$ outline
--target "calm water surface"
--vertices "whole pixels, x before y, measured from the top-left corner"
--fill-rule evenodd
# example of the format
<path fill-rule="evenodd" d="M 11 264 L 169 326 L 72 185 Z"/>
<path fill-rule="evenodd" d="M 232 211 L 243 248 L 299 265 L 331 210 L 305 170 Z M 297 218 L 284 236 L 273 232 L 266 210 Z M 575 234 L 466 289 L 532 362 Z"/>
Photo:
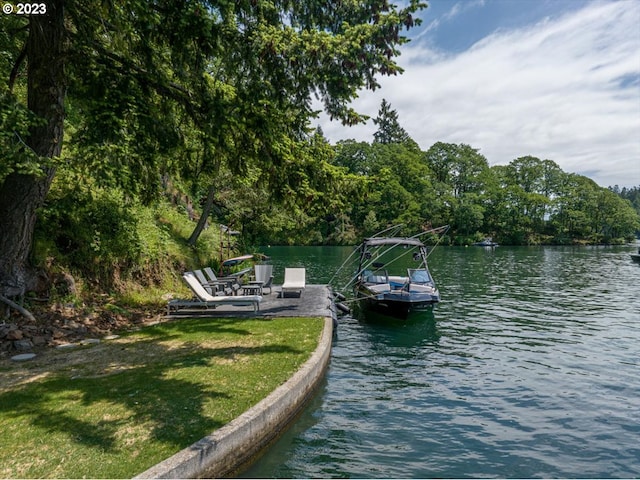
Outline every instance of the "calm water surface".
<path fill-rule="evenodd" d="M 437 248 L 430 257 L 432 270 L 444 300 L 431 312 L 405 322 L 388 325 L 343 316 L 338 327 L 326 380 L 318 395 L 292 428 L 243 476 L 250 477 L 367 477 L 372 478 L 415 477 L 640 477 L 640 265 L 632 263 L 629 256 L 638 247 L 558 247 L 485 249 L 473 248 Z M 306 266 L 308 283 L 327 283 L 351 248 L 265 248 L 276 267 L 276 282 L 281 283 L 284 266 Z M 350 272 L 346 272 L 336 284 L 343 286 Z"/>

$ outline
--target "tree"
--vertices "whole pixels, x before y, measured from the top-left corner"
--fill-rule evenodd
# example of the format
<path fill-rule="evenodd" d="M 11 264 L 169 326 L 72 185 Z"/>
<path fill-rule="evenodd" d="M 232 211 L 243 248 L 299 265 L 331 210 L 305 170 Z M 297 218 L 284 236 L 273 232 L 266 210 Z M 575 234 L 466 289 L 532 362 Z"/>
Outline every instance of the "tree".
<path fill-rule="evenodd" d="M 377 117 L 373 120 L 374 124 L 378 126 L 378 130 L 374 134 L 374 143 L 388 144 L 397 143 L 409 143 L 418 150 L 420 149 L 400 124 L 398 118 L 398 114 L 396 110 L 391 109 L 391 105 L 383 98 Z"/>
<path fill-rule="evenodd" d="M 378 88 L 377 76 L 402 73 L 393 58 L 399 54 L 397 47 L 408 40 L 399 33 L 420 23 L 413 15 L 427 4 L 413 0 L 401 8 L 382 0 L 318 4 L 312 1 L 190 2 L 132 0 L 112 1 L 52 0 L 46 3 L 46 15 L 13 16 L 0 24 L 2 44 L 2 132 L 0 139 L 12 154 L 9 166 L 2 166 L 0 183 L 0 295 L 19 295 L 30 289 L 36 275 L 27 267 L 37 210 L 43 205 L 66 140 L 63 134 L 66 101 L 78 115 L 77 135 L 72 138 L 77 156 L 66 158 L 66 162 L 98 166 L 105 171 L 118 171 L 115 181 L 128 184 L 134 190 L 159 179 L 162 173 L 184 171 L 186 160 L 174 161 L 171 153 L 185 149 L 189 139 L 198 138 L 203 155 L 199 171 L 212 176 L 223 163 L 235 172 L 242 172 L 250 161 L 259 162 L 271 182 L 282 182 L 293 142 L 306 132 L 314 94 L 320 99 L 329 115 L 351 125 L 365 119 L 348 106 L 360 88 Z M 16 128 L 6 120 L 11 116 L 21 119 Z M 109 168 L 112 160 L 119 167 Z"/>
<path fill-rule="evenodd" d="M 53 0 L 47 4 L 47 15 L 32 15 L 29 19 L 29 34 L 17 59 L 28 58 L 27 77 L 27 110 L 40 121 L 30 123 L 25 144 L 24 157 L 44 158 L 38 168 L 30 164 L 28 170 L 23 163 L 17 163 L 14 168 L 10 168 L 0 187 L 0 295 L 7 296 L 22 295 L 31 282 L 26 266 L 31 247 L 37 209 L 43 205 L 55 173 L 55 167 L 49 160 L 60 156 L 63 141 L 64 103 L 66 92 L 64 65 L 65 45 L 63 0 Z M 13 86 L 15 74 L 12 69 L 6 88 Z M 5 89 L 3 96 L 14 104 L 14 100 Z M 18 161 L 23 160 L 16 155 Z"/>
<path fill-rule="evenodd" d="M 438 217 L 442 223 L 446 223 L 452 225 L 452 233 L 458 232 L 464 235 L 469 235 L 474 233 L 482 227 L 485 219 L 486 204 L 489 200 L 488 186 L 492 180 L 487 159 L 477 150 L 466 144 L 448 144 L 441 142 L 436 142 L 424 155 L 425 161 L 433 173 L 433 183 L 437 196 L 438 201 L 434 203 Z"/>
<path fill-rule="evenodd" d="M 480 193 L 483 189 L 483 178 L 489 168 L 487 159 L 471 146 L 464 144 L 459 145 L 436 142 L 425 154 L 426 161 L 434 175 L 435 182 L 449 186 L 451 195 L 458 198 L 468 192 Z"/>

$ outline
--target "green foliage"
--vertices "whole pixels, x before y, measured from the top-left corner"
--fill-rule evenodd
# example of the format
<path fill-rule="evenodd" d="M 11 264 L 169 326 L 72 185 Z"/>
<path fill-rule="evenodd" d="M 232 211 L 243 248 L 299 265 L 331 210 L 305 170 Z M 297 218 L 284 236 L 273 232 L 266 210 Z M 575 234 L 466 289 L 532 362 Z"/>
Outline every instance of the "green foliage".
<path fill-rule="evenodd" d="M 74 174 L 62 171 L 54 183 L 50 196 L 51 201 L 42 211 L 36 234 L 35 260 L 42 264 L 49 258 L 55 258 L 54 269 L 69 270 L 105 289 L 124 290 L 127 281 L 149 286 L 163 282 L 175 271 L 179 272 L 199 266 L 210 265 L 215 267 L 219 264 L 220 236 L 218 228 L 208 228 L 195 248 L 188 247 L 186 240 L 194 227 L 185 210 L 161 201 L 147 206 L 130 199 L 117 188 L 103 188 Z"/>
<path fill-rule="evenodd" d="M 58 166 L 59 176 L 39 216 L 37 259 L 48 256 L 104 286 L 117 285 L 119 279 L 137 278 L 149 283 L 174 267 L 219 262 L 220 240 L 217 228 L 206 229 L 191 251 L 185 246 L 207 193 L 214 187 L 213 209 L 203 217 L 211 223 L 224 223 L 242 232 L 244 243 L 351 243 L 391 224 L 405 223 L 407 230 L 417 231 L 434 225 L 451 224 L 449 241 L 462 243 L 488 235 L 503 243 L 621 242 L 639 230 L 640 197 L 636 190 L 606 191 L 582 176 L 565 173 L 554 162 L 524 155 L 507 165 L 490 167 L 486 158 L 470 145 L 438 142 L 423 153 L 400 124 L 396 111 L 384 100 L 374 122 L 378 128 L 372 143 L 343 141 L 333 148 L 319 131 L 311 132 L 312 98 L 317 97 L 330 116 L 350 125 L 367 119 L 348 107 L 360 88 L 377 89 L 379 76 L 402 73 L 394 60 L 406 38 L 400 33 L 421 23 L 415 16 L 427 4 L 412 0 L 399 7 L 382 0 L 359 2 L 170 2 L 73 0 L 65 3 L 65 73 L 65 149 L 60 159 L 39 158 L 27 145 L 35 127 L 44 124 L 27 107 L 29 90 L 24 53 L 31 23 L 25 18 L 6 16 L 0 24 L 0 107 L 0 190 L 11 172 L 39 178 L 47 167 Z M 158 199 L 169 192 L 188 204 L 181 215 Z M 11 195 L 3 195 L 5 211 L 28 211 Z"/>
<path fill-rule="evenodd" d="M 60 227 L 60 235 L 52 234 L 71 263 L 103 277 L 117 265 L 127 271 L 140 259 L 142 247 L 135 233 L 137 204 L 150 205 L 160 197 L 169 178 L 198 201 L 202 191 L 209 191 L 219 175 L 260 172 L 259 192 L 291 208 L 294 217 L 314 223 L 317 216 L 332 215 L 343 207 L 345 196 L 358 188 L 355 181 L 327 161 L 330 146 L 308 140 L 310 119 L 318 115 L 311 103 L 317 98 L 331 117 L 350 125 L 366 119 L 348 106 L 362 88 L 376 89 L 379 76 L 402 73 L 395 61 L 399 46 L 409 41 L 401 33 L 421 23 L 414 15 L 428 6 L 423 1 L 411 0 L 400 7 L 381 0 L 341 3 L 246 1 L 237 2 L 111 1 L 52 0 L 46 18 L 7 16 L 0 25 L 0 146 L 10 161 L 0 165 L 0 211 L 21 211 L 30 216 L 22 226 L 15 222 L 0 230 L 0 245 L 20 245 L 19 252 L 30 251 L 36 210 L 48 201 L 44 217 L 52 227 Z M 55 172 L 50 159 L 31 157 L 28 145 L 43 156 L 62 157 L 68 174 L 91 185 L 91 190 L 45 198 Z M 19 259 L 5 248 L 0 253 L 0 290 L 27 288 L 15 275 L 29 271 L 24 253 Z M 27 194 L 17 199 L 3 181 L 13 172 L 23 173 Z M 228 214 L 252 228 L 245 206 Z M 27 109 L 46 117 L 46 128 L 34 128 L 36 120 Z M 320 242 L 325 236 L 319 227 L 311 237 Z M 109 229 L 121 236 L 109 239 Z"/>
<path fill-rule="evenodd" d="M 375 140 L 372 144 L 343 141 L 336 146 L 335 162 L 369 181 L 365 198 L 362 202 L 353 202 L 350 214 L 357 238 L 396 223 L 404 223 L 409 231 L 418 231 L 431 225 L 450 224 L 450 242 L 457 244 L 468 244 L 490 236 L 502 244 L 517 244 L 620 243 L 632 239 L 640 221 L 630 202 L 614 192 L 600 187 L 585 177 L 563 172 L 555 162 L 529 156 L 516 159 L 508 165 L 489 167 L 487 159 L 470 146 L 437 142 L 427 152 L 416 154 L 406 142 L 391 142 L 387 144 Z"/>
<path fill-rule="evenodd" d="M 39 157 L 26 145 L 25 141 L 28 137 L 30 128 L 41 124 L 37 117 L 24 106 L 14 95 L 0 87 L 0 149 L 2 153 L 3 159 L 0 163 L 0 185 L 8 175 L 14 172 L 24 174 L 38 176 L 42 173 L 41 166 L 50 162 Z"/>
<path fill-rule="evenodd" d="M 623 199 L 629 201 L 631 205 L 640 217 L 640 186 L 629 188 L 623 187 L 621 190 L 617 185 L 609 188 L 612 192 L 619 196 Z M 640 238 L 640 226 L 636 231 L 636 236 Z"/>
<path fill-rule="evenodd" d="M 87 278 L 95 278 L 99 283 L 111 285 L 114 275 L 126 274 L 138 264 L 142 254 L 142 244 L 137 230 L 138 220 L 132 207 L 119 190 L 94 188 L 89 184 L 79 182 L 71 176 L 71 183 L 60 184 L 51 194 L 51 204 L 43 210 L 40 237 L 52 242 L 57 253 L 61 254 L 70 268 L 80 272 Z"/>
<path fill-rule="evenodd" d="M 374 134 L 374 143 L 390 144 L 395 143 L 410 143 L 412 147 L 419 149 L 418 145 L 413 141 L 405 130 L 401 126 L 398 120 L 398 115 L 396 111 L 392 109 L 387 101 L 383 99 L 377 118 L 372 121 L 378 126 L 378 130 Z"/>

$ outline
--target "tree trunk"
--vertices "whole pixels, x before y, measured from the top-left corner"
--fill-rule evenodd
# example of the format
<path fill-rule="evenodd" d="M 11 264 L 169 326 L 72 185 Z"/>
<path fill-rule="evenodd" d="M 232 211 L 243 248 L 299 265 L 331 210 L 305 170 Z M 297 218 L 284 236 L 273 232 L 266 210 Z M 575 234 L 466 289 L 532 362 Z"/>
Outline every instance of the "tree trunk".
<path fill-rule="evenodd" d="M 203 211 L 197 224 L 195 228 L 188 241 L 188 245 L 194 246 L 197 241 L 207 222 L 212 209 L 214 204 L 215 196 L 215 187 L 211 186 L 208 192 L 207 199 L 203 208 Z"/>
<path fill-rule="evenodd" d="M 62 148 L 64 113 L 64 102 L 66 90 L 64 68 L 64 0 L 48 0 L 46 15 L 30 15 L 29 34 L 27 42 L 27 68 L 28 108 L 45 121 L 31 129 L 26 143 L 33 152 L 40 157 L 54 158 L 59 156 Z M 37 210 L 43 205 L 55 173 L 54 166 L 43 166 L 39 176 L 14 173 L 8 176 L 0 186 L 0 295 L 9 296 L 22 295 L 34 285 L 35 273 L 29 268 L 28 261 L 31 250 Z"/>

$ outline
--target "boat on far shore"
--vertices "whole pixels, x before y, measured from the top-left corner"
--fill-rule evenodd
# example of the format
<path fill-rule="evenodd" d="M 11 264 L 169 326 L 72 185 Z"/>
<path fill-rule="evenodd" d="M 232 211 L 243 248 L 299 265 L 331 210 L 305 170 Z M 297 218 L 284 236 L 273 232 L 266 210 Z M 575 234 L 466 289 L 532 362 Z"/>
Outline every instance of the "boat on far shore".
<path fill-rule="evenodd" d="M 474 246 L 485 247 L 496 247 L 500 245 L 496 242 L 495 243 L 491 237 L 487 237 L 481 241 L 473 243 L 472 245 Z"/>

